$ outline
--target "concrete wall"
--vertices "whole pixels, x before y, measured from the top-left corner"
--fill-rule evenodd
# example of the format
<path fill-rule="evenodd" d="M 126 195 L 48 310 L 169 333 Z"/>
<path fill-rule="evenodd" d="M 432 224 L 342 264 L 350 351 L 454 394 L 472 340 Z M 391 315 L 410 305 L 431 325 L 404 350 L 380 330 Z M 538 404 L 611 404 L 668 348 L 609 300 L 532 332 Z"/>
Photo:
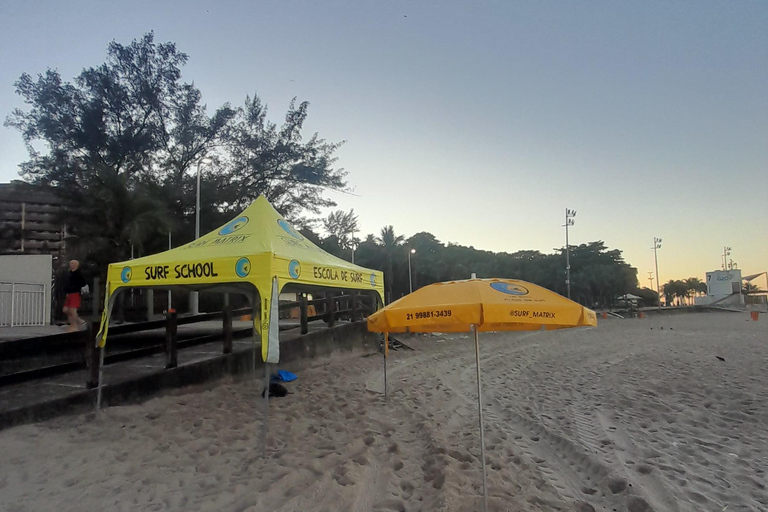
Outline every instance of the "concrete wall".
<path fill-rule="evenodd" d="M 51 314 L 52 257 L 51 255 L 2 255 L 0 258 L 0 282 L 11 283 L 40 284 L 44 285 L 45 289 L 45 325 L 50 324 Z"/>

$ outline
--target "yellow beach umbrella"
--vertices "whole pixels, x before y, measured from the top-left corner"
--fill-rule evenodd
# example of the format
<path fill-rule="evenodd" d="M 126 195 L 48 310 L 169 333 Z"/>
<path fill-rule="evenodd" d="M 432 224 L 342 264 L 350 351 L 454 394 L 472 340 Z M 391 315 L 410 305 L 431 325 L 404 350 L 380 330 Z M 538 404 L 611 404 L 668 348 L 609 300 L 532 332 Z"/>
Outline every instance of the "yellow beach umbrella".
<path fill-rule="evenodd" d="M 473 278 L 468 280 L 437 283 L 422 288 L 396 301 L 368 317 L 368 330 L 374 332 L 474 332 L 477 373 L 478 404 L 481 440 L 481 453 L 483 476 L 484 510 L 487 510 L 486 478 L 478 331 L 547 330 L 598 325 L 595 312 L 552 291 L 531 283 L 510 279 L 475 279 L 473 273 Z M 385 394 L 386 390 L 386 360 L 388 343 L 385 343 Z"/>

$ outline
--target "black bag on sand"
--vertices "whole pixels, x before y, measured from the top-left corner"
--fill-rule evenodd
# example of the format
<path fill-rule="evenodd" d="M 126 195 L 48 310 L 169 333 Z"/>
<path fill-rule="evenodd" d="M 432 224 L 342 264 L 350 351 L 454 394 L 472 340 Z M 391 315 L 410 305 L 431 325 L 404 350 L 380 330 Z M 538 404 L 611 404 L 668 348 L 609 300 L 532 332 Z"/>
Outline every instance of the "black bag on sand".
<path fill-rule="evenodd" d="M 269 383 L 269 397 L 285 397 L 289 393 L 286 387 L 276 382 Z M 266 389 L 262 393 L 262 397 L 264 397 Z"/>

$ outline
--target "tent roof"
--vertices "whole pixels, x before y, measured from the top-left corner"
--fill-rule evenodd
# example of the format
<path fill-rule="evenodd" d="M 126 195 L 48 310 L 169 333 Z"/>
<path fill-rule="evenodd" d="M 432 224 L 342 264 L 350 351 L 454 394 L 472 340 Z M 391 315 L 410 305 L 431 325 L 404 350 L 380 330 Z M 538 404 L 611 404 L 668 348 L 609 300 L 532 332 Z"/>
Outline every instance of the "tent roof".
<path fill-rule="evenodd" d="M 170 261 L 197 261 L 208 258 L 248 255 L 272 254 L 278 257 L 294 259 L 298 256 L 325 264 L 365 270 L 326 252 L 307 239 L 292 227 L 272 206 L 263 196 L 260 196 L 240 214 L 225 224 L 189 243 L 163 252 L 115 264 L 115 265 L 130 264 L 135 265 L 164 263 Z"/>
<path fill-rule="evenodd" d="M 280 280 L 280 288 L 288 284 L 290 288 L 308 287 L 366 289 L 376 291 L 383 295 L 383 273 L 355 265 L 324 251 L 295 230 L 272 206 L 264 197 L 260 197 L 229 222 L 189 243 L 167 251 L 110 265 L 108 275 L 112 288 L 145 286 L 160 287 L 183 286 L 194 289 L 203 289 L 226 285 L 254 284 L 263 292 L 274 276 Z"/>

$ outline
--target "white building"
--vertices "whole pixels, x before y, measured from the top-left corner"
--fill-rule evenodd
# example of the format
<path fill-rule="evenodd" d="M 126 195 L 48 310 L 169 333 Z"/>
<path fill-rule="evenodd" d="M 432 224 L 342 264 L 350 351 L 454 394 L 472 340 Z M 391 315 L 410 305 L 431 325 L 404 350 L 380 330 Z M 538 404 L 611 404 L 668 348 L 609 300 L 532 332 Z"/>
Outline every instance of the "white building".
<path fill-rule="evenodd" d="M 745 305 L 744 297 L 742 293 L 742 275 L 740 270 L 732 269 L 734 270 L 719 270 L 706 273 L 707 297 L 699 297 L 695 299 L 695 305 L 709 305 L 714 304 L 726 306 L 729 305 Z"/>
<path fill-rule="evenodd" d="M 50 324 L 51 313 L 52 257 L 49 253 L 45 255 L 0 255 L 0 326 L 37 326 Z"/>

